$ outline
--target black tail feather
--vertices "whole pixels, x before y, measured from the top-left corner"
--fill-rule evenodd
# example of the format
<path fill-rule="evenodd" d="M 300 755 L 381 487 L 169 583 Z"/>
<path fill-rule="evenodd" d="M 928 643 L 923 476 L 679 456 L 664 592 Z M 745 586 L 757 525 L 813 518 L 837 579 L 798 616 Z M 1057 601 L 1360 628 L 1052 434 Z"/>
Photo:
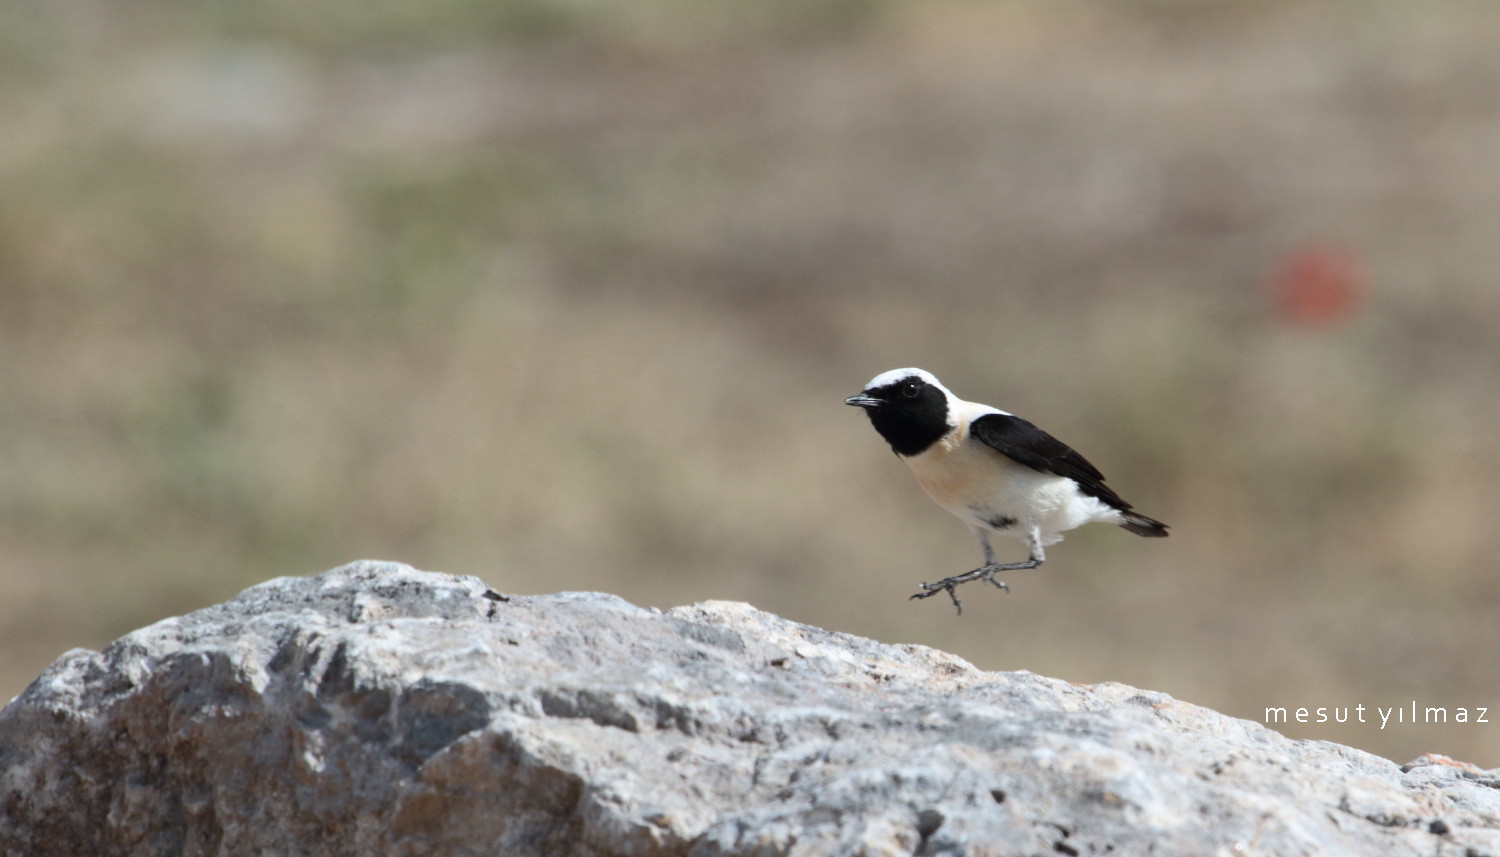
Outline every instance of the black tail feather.
<path fill-rule="evenodd" d="M 1120 526 L 1130 532 L 1143 537 L 1165 537 L 1169 536 L 1167 524 L 1137 513 L 1128 511 L 1122 513 L 1124 519 Z"/>

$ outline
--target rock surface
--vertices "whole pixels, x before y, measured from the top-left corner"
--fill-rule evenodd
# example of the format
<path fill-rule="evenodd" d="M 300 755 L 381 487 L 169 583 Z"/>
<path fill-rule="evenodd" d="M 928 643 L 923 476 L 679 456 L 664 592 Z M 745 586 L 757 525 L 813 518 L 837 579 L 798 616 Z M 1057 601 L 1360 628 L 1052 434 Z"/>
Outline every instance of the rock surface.
<path fill-rule="evenodd" d="M 1429 756 L 1405 767 L 1337 744 L 1292 741 L 1258 725 L 1122 685 L 1077 686 L 1027 673 L 987 673 L 935 649 L 884 644 L 793 623 L 740 604 L 712 602 L 660 612 L 595 593 L 503 598 L 475 578 L 426 573 L 392 563 L 360 562 L 313 577 L 273 579 L 217 606 L 145 627 L 98 652 L 77 649 L 62 656 L 0 714 L 0 853 L 8 855 L 528 855 L 1037 854 L 1500 855 L 1500 775 Z"/>

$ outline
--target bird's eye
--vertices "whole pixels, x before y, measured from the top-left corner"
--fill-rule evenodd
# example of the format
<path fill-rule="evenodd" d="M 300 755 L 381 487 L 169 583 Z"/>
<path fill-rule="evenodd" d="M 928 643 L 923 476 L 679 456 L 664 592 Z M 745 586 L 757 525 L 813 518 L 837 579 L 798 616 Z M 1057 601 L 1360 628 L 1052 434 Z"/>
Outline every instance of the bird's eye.
<path fill-rule="evenodd" d="M 915 381 L 910 381 L 902 386 L 901 393 L 904 397 L 911 398 L 916 397 L 920 391 L 920 385 Z"/>

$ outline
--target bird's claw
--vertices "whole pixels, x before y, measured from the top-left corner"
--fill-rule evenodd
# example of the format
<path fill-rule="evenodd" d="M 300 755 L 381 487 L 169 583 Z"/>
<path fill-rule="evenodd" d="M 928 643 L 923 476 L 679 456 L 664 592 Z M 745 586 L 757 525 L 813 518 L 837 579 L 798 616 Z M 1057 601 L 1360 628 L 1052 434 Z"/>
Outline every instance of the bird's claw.
<path fill-rule="evenodd" d="M 946 591 L 960 616 L 962 612 L 961 602 L 956 593 L 956 587 L 960 584 L 979 579 L 985 580 L 1008 594 L 1009 590 L 1008 584 L 996 578 L 995 573 L 1001 569 L 983 568 L 941 580 L 935 583 L 920 582 L 921 591 L 910 596 L 909 600 L 925 599 L 934 595 L 941 591 Z"/>
<path fill-rule="evenodd" d="M 936 583 L 929 583 L 923 582 L 919 584 L 923 591 L 910 595 L 909 600 L 925 599 L 934 595 L 941 591 L 946 591 L 960 616 L 962 612 L 961 602 L 956 595 L 956 583 L 950 579 Z"/>

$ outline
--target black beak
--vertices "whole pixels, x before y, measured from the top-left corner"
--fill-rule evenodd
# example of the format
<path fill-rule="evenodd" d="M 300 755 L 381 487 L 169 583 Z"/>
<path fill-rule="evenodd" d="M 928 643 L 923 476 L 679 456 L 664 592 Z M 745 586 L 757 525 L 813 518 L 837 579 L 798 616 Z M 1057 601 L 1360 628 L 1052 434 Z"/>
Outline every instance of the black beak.
<path fill-rule="evenodd" d="M 885 404 L 884 400 L 863 394 L 846 398 L 844 404 L 869 409 L 873 409 Z"/>

